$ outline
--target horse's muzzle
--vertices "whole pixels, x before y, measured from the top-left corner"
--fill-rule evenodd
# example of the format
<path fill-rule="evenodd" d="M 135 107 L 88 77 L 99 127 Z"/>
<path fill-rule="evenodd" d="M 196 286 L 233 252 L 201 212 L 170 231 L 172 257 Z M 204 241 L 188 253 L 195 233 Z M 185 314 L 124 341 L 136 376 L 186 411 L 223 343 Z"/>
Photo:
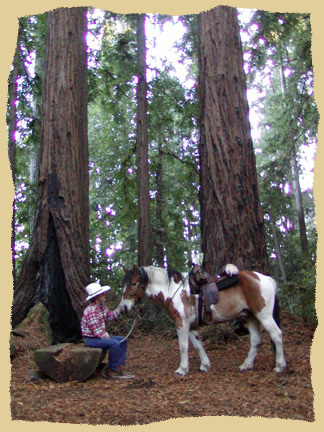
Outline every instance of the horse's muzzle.
<path fill-rule="evenodd" d="M 122 313 L 129 314 L 131 311 L 134 305 L 132 300 L 126 300 L 124 298 L 120 304 L 120 308 Z"/>

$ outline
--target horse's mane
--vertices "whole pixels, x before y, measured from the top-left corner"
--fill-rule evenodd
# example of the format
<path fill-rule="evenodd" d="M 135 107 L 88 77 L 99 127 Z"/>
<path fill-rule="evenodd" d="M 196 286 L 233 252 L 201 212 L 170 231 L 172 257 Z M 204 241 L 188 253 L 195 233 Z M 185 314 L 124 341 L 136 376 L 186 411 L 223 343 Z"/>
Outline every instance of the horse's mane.
<path fill-rule="evenodd" d="M 172 279 L 176 282 L 180 281 L 182 282 L 184 281 L 184 277 L 182 273 L 180 271 L 173 269 L 167 269 L 167 271 L 169 283 L 171 282 L 171 278 Z"/>
<path fill-rule="evenodd" d="M 140 267 L 139 270 L 142 281 L 144 285 L 147 285 L 148 281 L 148 274 L 144 267 Z M 129 270 L 124 276 L 123 281 L 123 285 L 127 284 L 127 285 L 132 281 L 132 277 L 134 273 L 134 270 Z"/>
<path fill-rule="evenodd" d="M 152 274 L 156 270 L 163 271 L 166 275 L 170 284 L 172 280 L 177 283 L 182 282 L 186 279 L 185 278 L 183 274 L 179 271 L 174 269 L 167 269 L 160 267 L 149 266 L 147 267 L 141 267 L 140 266 L 139 271 L 142 281 L 142 282 L 145 286 L 148 284 L 150 277 L 154 275 Z M 130 269 L 124 276 L 123 281 L 123 285 L 128 284 L 131 282 L 134 271 Z"/>
<path fill-rule="evenodd" d="M 153 266 L 150 266 L 146 267 L 142 267 L 140 268 L 142 280 L 144 276 L 145 277 L 147 282 L 153 277 L 156 271 L 164 273 L 168 280 L 170 286 L 172 280 L 176 283 L 183 282 L 185 279 L 184 275 L 179 271 L 174 269 Z"/>
<path fill-rule="evenodd" d="M 145 287 L 148 283 L 149 279 L 147 271 L 144 269 L 146 268 L 140 267 L 139 270 L 142 281 Z"/>

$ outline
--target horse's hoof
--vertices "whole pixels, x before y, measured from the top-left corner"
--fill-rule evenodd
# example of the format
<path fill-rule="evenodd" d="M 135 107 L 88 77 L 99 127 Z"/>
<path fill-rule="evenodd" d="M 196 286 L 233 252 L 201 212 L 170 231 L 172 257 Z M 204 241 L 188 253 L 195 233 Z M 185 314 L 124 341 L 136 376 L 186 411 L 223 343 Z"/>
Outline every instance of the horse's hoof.
<path fill-rule="evenodd" d="M 250 371 L 254 368 L 252 367 L 241 367 L 243 366 L 239 367 L 239 372 L 245 372 Z"/>
<path fill-rule="evenodd" d="M 283 372 L 287 369 L 287 365 L 286 361 L 282 361 L 284 362 L 280 362 L 276 364 L 273 370 L 275 371 L 273 372 L 279 373 Z"/>
<path fill-rule="evenodd" d="M 177 369 L 175 372 L 175 375 L 182 377 L 184 377 L 187 373 L 188 372 L 181 369 Z"/>
<path fill-rule="evenodd" d="M 209 366 L 200 366 L 199 368 L 199 372 L 208 372 L 211 368 L 210 364 Z"/>
<path fill-rule="evenodd" d="M 275 367 L 274 370 L 275 373 L 278 374 L 284 373 L 286 371 L 286 367 L 282 367 L 282 368 Z"/>

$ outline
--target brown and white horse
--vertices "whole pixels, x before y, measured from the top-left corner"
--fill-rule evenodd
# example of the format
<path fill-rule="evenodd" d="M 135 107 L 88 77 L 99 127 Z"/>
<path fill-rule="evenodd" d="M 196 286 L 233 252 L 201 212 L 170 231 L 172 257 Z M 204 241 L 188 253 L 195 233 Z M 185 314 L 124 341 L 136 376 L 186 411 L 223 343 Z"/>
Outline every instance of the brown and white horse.
<path fill-rule="evenodd" d="M 165 308 L 170 318 L 175 324 L 177 332 L 181 361 L 176 373 L 183 376 L 189 372 L 188 352 L 189 338 L 200 357 L 200 371 L 208 371 L 211 367 L 209 359 L 205 351 L 197 330 L 198 316 L 198 294 L 191 294 L 189 279 L 193 271 L 197 282 L 202 281 L 207 275 L 200 266 L 193 269 L 188 275 L 175 271 L 169 271 L 163 268 L 151 266 L 139 267 L 134 266 L 132 270 L 127 270 L 123 280 L 123 295 L 120 305 L 121 311 L 128 313 L 145 295 Z M 225 273 L 229 275 L 237 274 L 238 278 L 237 284 L 230 288 L 219 292 L 219 303 L 210 305 L 212 316 L 212 323 L 223 322 L 243 316 L 247 317 L 248 328 L 250 333 L 251 346 L 247 357 L 239 369 L 243 371 L 252 369 L 257 352 L 258 347 L 261 343 L 261 337 L 260 322 L 268 332 L 275 347 L 276 357 L 275 372 L 282 372 L 286 366 L 283 348 L 282 333 L 274 317 L 277 286 L 275 281 L 270 277 L 256 272 L 244 271 L 239 271 L 236 266 L 229 264 L 225 268 Z"/>

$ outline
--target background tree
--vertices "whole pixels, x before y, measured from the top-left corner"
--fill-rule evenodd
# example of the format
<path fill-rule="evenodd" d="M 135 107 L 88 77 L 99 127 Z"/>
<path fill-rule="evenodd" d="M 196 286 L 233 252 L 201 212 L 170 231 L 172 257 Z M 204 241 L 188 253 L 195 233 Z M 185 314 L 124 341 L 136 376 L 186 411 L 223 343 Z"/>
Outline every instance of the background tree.
<path fill-rule="evenodd" d="M 299 228 L 300 244 L 301 250 L 306 260 L 310 258 L 304 207 L 300 181 L 300 150 L 311 145 L 316 137 L 316 130 L 312 127 L 317 125 L 317 112 L 312 90 L 313 74 L 310 49 L 311 43 L 310 16 L 306 14 L 273 14 L 263 11 L 256 11 L 253 15 L 252 19 L 254 26 L 258 26 L 252 37 L 254 48 L 248 62 L 252 76 L 256 76 L 255 83 L 258 84 L 260 74 L 264 75 L 265 82 L 269 82 L 268 95 L 266 105 L 260 112 L 265 116 L 260 128 L 262 133 L 259 145 L 263 147 L 265 153 L 271 152 L 272 164 L 275 160 L 277 167 L 282 167 L 281 173 L 286 175 L 284 183 L 291 185 L 295 203 L 296 221 Z M 276 125 L 276 135 L 274 137 L 274 121 Z M 290 170 L 286 169 L 290 166 Z"/>
<path fill-rule="evenodd" d="M 287 308 L 304 315 L 314 314 L 310 305 L 314 303 L 316 281 L 315 277 L 316 247 L 317 239 L 315 221 L 315 212 L 312 188 L 303 186 L 305 160 L 311 158 L 315 151 L 317 143 L 318 114 L 313 91 L 313 72 L 311 52 L 311 24 L 309 14 L 286 14 L 255 11 L 244 29 L 249 38 L 245 46 L 246 69 L 250 87 L 259 91 L 261 96 L 258 101 L 258 110 L 260 121 L 258 127 L 259 135 L 255 142 L 260 178 L 259 182 L 261 201 L 266 216 L 267 244 L 272 275 L 284 283 L 281 288 L 282 304 Z"/>
<path fill-rule="evenodd" d="M 12 179 L 14 186 L 16 181 L 16 172 L 15 168 L 16 162 L 16 135 L 17 113 L 16 107 L 17 91 L 18 65 L 18 52 L 19 46 L 17 43 L 17 47 L 14 56 L 13 67 L 9 81 L 9 94 L 8 115 L 9 119 L 8 124 L 8 144 L 9 148 L 8 150 L 10 166 L 12 174 Z M 13 204 L 12 229 L 11 246 L 13 262 L 13 280 L 15 280 L 15 273 L 16 275 L 15 266 L 15 244 L 16 240 L 15 229 L 15 217 L 16 213 L 15 208 L 15 198 Z"/>
<path fill-rule="evenodd" d="M 186 270 L 193 254 L 200 255 L 199 206 L 198 196 L 199 178 L 197 166 L 197 136 L 196 132 L 197 116 L 197 102 L 192 97 L 192 92 L 183 87 L 177 78 L 170 77 L 170 71 L 159 71 L 150 84 L 151 97 L 149 101 L 149 131 L 150 151 L 149 156 L 151 161 L 150 170 L 156 175 L 151 180 L 151 209 L 153 215 L 152 220 L 152 235 L 153 243 L 156 247 L 154 260 L 161 265 Z"/>
<path fill-rule="evenodd" d="M 87 120 L 87 61 L 84 37 L 86 26 L 85 8 L 61 8 L 47 13 L 46 69 L 44 85 L 41 136 L 40 171 L 34 230 L 29 249 L 24 260 L 15 292 L 12 313 L 12 323 L 15 327 L 37 301 L 42 301 L 49 311 L 55 341 L 67 340 L 79 335 L 79 320 L 83 311 L 84 297 L 84 287 L 89 281 L 89 202 Z"/>
<path fill-rule="evenodd" d="M 146 56 L 145 31 L 145 14 L 138 14 L 137 21 L 137 73 L 138 77 L 137 92 L 137 133 L 136 156 L 137 181 L 138 197 L 138 265 L 152 265 L 151 227 L 150 220 L 150 196 L 148 146 L 148 131 L 147 108 Z"/>
<path fill-rule="evenodd" d="M 236 9 L 228 7 L 218 7 L 198 15 L 199 61 L 199 92 L 201 108 L 199 149 L 200 155 L 200 195 L 202 251 L 204 255 L 204 268 L 213 273 L 229 261 L 235 263 L 242 269 L 251 269 L 267 272 L 268 268 L 264 229 L 263 216 L 259 200 L 255 158 L 251 136 L 246 93 L 246 82 L 243 66 L 242 50 Z"/>
<path fill-rule="evenodd" d="M 134 79 L 136 72 L 136 25 L 132 16 L 118 15 L 106 12 L 102 18 L 94 21 L 92 32 L 96 35 L 101 43 L 97 52 L 90 51 L 89 56 L 89 147 L 90 169 L 90 244 L 91 276 L 93 280 L 97 280 L 119 288 L 123 274 L 122 265 L 134 264 L 134 257 L 137 253 L 137 196 L 136 165 L 136 93 Z"/>
<path fill-rule="evenodd" d="M 33 227 L 35 209 L 37 180 L 39 165 L 40 105 L 41 107 L 43 67 L 45 43 L 46 19 L 45 15 L 40 15 L 20 18 L 17 43 L 16 59 L 13 66 L 12 73 L 18 73 L 15 82 L 16 90 L 16 99 L 11 101 L 14 105 L 15 113 L 15 158 L 13 167 L 15 174 L 15 185 L 16 189 L 14 218 L 15 222 L 15 248 L 13 253 L 15 273 L 19 274 L 21 263 L 30 240 Z M 7 115 L 11 116 L 12 111 L 9 107 Z"/>

